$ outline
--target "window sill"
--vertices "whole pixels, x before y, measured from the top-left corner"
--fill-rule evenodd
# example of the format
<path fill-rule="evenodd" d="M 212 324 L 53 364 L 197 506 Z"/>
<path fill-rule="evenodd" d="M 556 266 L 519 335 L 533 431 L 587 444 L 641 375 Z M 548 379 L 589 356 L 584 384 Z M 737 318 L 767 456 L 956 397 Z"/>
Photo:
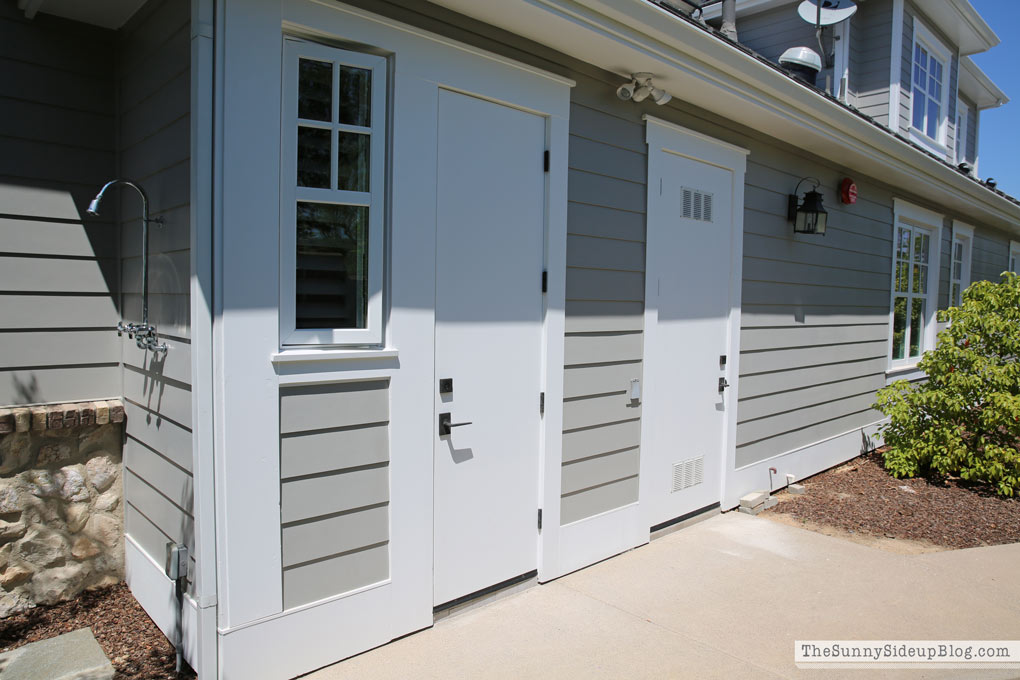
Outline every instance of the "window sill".
<path fill-rule="evenodd" d="M 903 380 L 914 381 L 927 379 L 927 374 L 918 368 L 916 364 L 914 365 L 905 366 L 887 369 L 885 373 L 887 385 L 898 380 Z"/>
<path fill-rule="evenodd" d="M 924 132 L 912 126 L 908 130 L 909 137 L 912 141 L 922 146 L 934 154 L 948 161 L 952 160 L 950 156 L 950 149 L 942 143 L 931 138 Z"/>
<path fill-rule="evenodd" d="M 395 358 L 399 356 L 398 350 L 390 348 L 368 349 L 315 349 L 304 348 L 284 350 L 271 355 L 271 361 L 275 364 L 289 364 L 303 362 L 369 361 L 374 360 Z"/>

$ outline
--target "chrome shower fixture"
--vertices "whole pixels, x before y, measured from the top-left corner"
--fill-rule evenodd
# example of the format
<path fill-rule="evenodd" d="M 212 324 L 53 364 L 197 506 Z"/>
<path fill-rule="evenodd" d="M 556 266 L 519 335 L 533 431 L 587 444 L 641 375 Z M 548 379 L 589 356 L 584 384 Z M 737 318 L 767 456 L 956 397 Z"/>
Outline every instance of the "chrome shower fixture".
<path fill-rule="evenodd" d="M 156 327 L 148 322 L 148 226 L 150 222 L 162 225 L 164 221 L 163 217 L 149 218 L 148 196 L 139 184 L 125 179 L 115 179 L 106 183 L 88 206 L 87 213 L 93 216 L 99 216 L 99 208 L 106 192 L 111 186 L 120 185 L 128 186 L 138 191 L 142 201 L 142 248 L 141 252 L 142 302 L 142 323 L 120 321 L 117 325 L 118 336 L 126 332 L 129 338 L 134 338 L 137 347 L 144 350 L 150 350 L 157 354 L 166 352 L 168 348 L 165 343 L 159 343 Z"/>

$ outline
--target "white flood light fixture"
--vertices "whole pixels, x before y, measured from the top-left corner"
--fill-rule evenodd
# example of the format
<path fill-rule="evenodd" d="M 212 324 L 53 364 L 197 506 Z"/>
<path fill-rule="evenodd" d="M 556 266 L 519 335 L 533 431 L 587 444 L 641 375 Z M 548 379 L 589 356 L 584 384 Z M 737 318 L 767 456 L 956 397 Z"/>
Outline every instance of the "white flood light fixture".
<path fill-rule="evenodd" d="M 672 99 L 671 95 L 662 89 L 654 87 L 652 83 L 652 74 L 645 72 L 631 74 L 631 81 L 620 86 L 616 91 L 617 97 L 624 101 L 642 102 L 650 97 L 657 105 L 664 105 Z"/>

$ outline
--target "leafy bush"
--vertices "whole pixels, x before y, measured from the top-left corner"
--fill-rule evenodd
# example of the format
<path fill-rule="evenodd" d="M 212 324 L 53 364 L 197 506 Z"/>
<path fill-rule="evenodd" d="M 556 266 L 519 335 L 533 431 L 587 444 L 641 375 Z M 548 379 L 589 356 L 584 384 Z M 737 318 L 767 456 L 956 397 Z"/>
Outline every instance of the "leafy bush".
<path fill-rule="evenodd" d="M 897 381 L 878 392 L 875 407 L 890 417 L 890 422 L 882 427 L 881 435 L 889 448 L 885 455 L 885 467 L 896 477 L 910 477 L 932 473 L 958 476 L 966 480 L 990 482 L 1000 495 L 1012 496 L 1020 490 L 1020 315 L 1020 276 L 1006 272 L 999 283 L 985 281 L 974 283 L 963 293 L 961 306 L 939 312 L 939 320 L 951 322 L 938 336 L 937 347 L 923 356 L 918 367 L 929 376 L 926 382 Z"/>

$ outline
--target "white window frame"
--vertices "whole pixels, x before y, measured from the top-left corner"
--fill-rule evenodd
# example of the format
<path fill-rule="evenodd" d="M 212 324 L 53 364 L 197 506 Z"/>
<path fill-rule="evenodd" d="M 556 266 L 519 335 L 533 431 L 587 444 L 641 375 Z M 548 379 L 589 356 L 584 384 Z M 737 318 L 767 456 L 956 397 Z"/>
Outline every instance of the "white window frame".
<path fill-rule="evenodd" d="M 280 250 L 281 279 L 280 284 L 280 347 L 338 345 L 374 346 L 383 344 L 383 284 L 386 177 L 387 62 L 384 57 L 336 48 L 288 37 L 285 41 L 284 57 L 281 162 Z M 372 71 L 371 100 L 371 137 L 369 193 L 297 186 L 297 132 L 298 64 L 301 57 L 364 69 Z M 296 204 L 304 201 L 328 204 L 367 206 L 369 210 L 366 320 L 363 328 L 301 329 L 296 328 Z M 331 176 L 334 183 L 337 177 L 337 132 L 344 129 L 344 124 L 308 121 L 305 125 L 331 129 Z M 339 68 L 333 67 L 333 108 L 337 108 Z"/>
<path fill-rule="evenodd" d="M 915 367 L 923 354 L 934 348 L 936 337 L 935 321 L 937 312 L 941 238 L 943 219 L 942 215 L 898 198 L 894 200 L 894 218 L 892 228 L 892 252 L 890 282 L 889 330 L 887 352 L 889 360 L 889 371 L 897 371 Z M 893 359 L 893 342 L 896 289 L 896 254 L 897 234 L 900 226 L 910 228 L 912 234 L 919 229 L 930 236 L 930 245 L 927 285 L 925 296 L 924 332 L 920 344 L 919 356 L 915 357 L 906 356 L 902 359 Z M 906 353 L 909 353 L 909 338 L 907 344 Z M 910 314 L 908 297 L 908 325 Z M 913 234 L 910 241 L 913 249 Z"/>
<path fill-rule="evenodd" d="M 947 143 L 949 115 L 949 87 L 953 54 L 915 15 L 913 25 L 913 36 L 910 55 L 910 73 L 909 90 L 911 102 L 909 118 L 909 132 L 912 140 L 927 147 L 935 153 L 947 158 L 951 155 Z M 914 108 L 917 103 L 914 96 L 914 84 L 913 77 L 915 65 L 916 49 L 919 44 L 929 53 L 941 61 L 943 65 L 943 70 L 939 119 L 935 138 L 929 137 L 925 131 L 914 127 Z"/>
<path fill-rule="evenodd" d="M 949 306 L 958 306 L 962 301 L 962 293 L 970 284 L 972 280 L 972 267 L 974 228 L 954 219 L 952 245 L 949 260 Z M 962 258 L 960 276 L 956 278 L 954 268 L 957 243 L 962 246 Z M 953 290 L 953 284 L 958 284 L 960 288 L 960 300 L 954 299 Z"/>
<path fill-rule="evenodd" d="M 967 149 L 967 142 L 968 108 L 962 99 L 957 98 L 956 103 L 956 123 L 954 133 L 954 141 L 957 148 L 954 149 L 955 155 L 955 160 L 958 164 L 966 161 Z"/>
<path fill-rule="evenodd" d="M 1008 265 L 1007 269 L 1015 273 L 1020 274 L 1020 242 L 1014 241 L 1010 241 L 1009 255 L 1007 263 Z"/>

